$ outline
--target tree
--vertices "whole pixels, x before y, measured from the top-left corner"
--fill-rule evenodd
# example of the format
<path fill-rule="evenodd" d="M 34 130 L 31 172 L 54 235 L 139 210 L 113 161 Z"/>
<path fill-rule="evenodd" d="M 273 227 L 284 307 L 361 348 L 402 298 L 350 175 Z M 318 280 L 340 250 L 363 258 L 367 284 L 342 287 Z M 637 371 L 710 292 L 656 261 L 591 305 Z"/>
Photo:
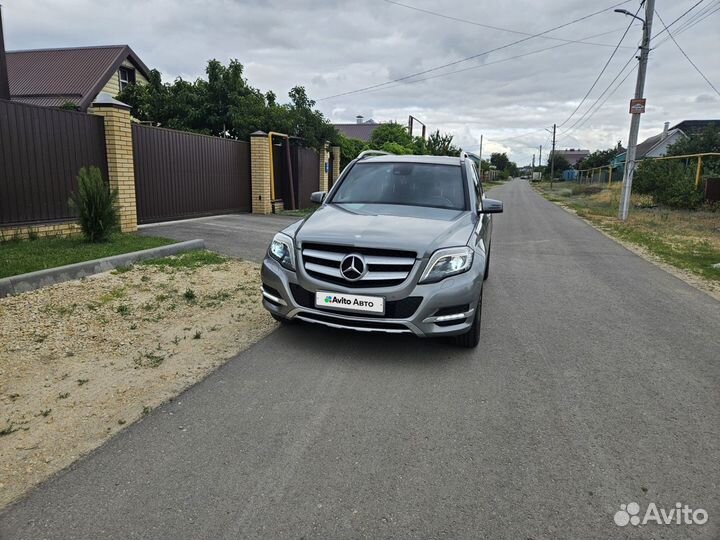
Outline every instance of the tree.
<path fill-rule="evenodd" d="M 340 146 L 341 162 L 341 169 L 343 169 L 347 164 L 358 156 L 360 152 L 367 148 L 367 144 L 361 140 L 347 137 L 343 134 L 339 134 L 337 141 L 338 146 Z"/>
<path fill-rule="evenodd" d="M 696 186 L 697 159 L 691 158 L 672 160 L 654 160 L 650 159 L 641 161 L 634 175 L 633 189 L 638 193 L 653 195 L 655 202 L 670 207 L 695 209 L 702 203 L 704 196 L 702 189 L 702 185 Z M 669 146 L 666 155 L 671 156 L 678 156 L 712 152 L 720 152 L 720 129 L 713 127 L 709 127 L 699 133 L 684 138 Z M 720 174 L 720 159 L 713 157 L 704 157 L 703 162 L 703 171 L 705 175 Z"/>
<path fill-rule="evenodd" d="M 494 165 L 497 169 L 501 171 L 505 171 L 509 163 L 509 159 L 506 153 L 492 153 L 490 160 L 491 165 Z"/>
<path fill-rule="evenodd" d="M 546 172 L 553 170 L 556 175 L 561 173 L 565 170 L 572 168 L 572 167 L 568 160 L 561 154 L 551 152 L 548 158 Z M 552 166 L 554 161 L 554 167 Z"/>
<path fill-rule="evenodd" d="M 313 109 L 315 102 L 308 97 L 304 88 L 300 86 L 293 87 L 288 95 L 291 102 L 279 105 L 273 92 L 264 93 L 250 85 L 243 75 L 243 65 L 236 60 L 231 60 L 227 66 L 216 60 L 209 60 L 206 69 L 207 80 L 201 78 L 191 83 L 178 77 L 173 83 L 163 83 L 161 75 L 157 70 L 152 70 L 147 85 L 130 85 L 117 97 L 132 107 L 134 116 L 140 120 L 154 122 L 169 128 L 202 133 L 216 136 L 226 132 L 233 138 L 247 139 L 251 133 L 258 130 L 283 132 L 301 138 L 308 146 L 320 147 L 327 141 L 338 142 L 338 132 L 319 111 Z"/>
<path fill-rule="evenodd" d="M 426 150 L 429 155 L 444 156 L 460 156 L 460 149 L 452 144 L 453 137 L 450 133 L 441 134 L 439 130 L 434 131 L 436 132 L 430 134 L 426 143 Z"/>
<path fill-rule="evenodd" d="M 374 149 L 381 150 L 386 143 L 393 143 L 411 149 L 413 144 L 413 139 L 408 132 L 406 127 L 394 122 L 389 122 L 380 125 L 374 130 L 371 136 L 369 144 L 370 148 Z M 411 152 L 403 152 L 406 153 L 413 153 Z"/>
<path fill-rule="evenodd" d="M 605 150 L 597 150 L 592 153 L 579 162 L 576 167 L 578 170 L 583 169 L 588 169 L 598 167 L 608 166 L 613 159 L 620 153 L 620 149 L 617 147 L 607 149 Z"/>

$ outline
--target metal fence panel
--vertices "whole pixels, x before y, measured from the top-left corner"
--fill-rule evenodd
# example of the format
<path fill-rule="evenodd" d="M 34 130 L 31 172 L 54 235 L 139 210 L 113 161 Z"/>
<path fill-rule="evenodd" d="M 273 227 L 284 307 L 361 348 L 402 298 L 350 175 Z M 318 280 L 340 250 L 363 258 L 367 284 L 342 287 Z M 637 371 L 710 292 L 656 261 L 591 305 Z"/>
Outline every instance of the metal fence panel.
<path fill-rule="evenodd" d="M 100 168 L 104 179 L 108 181 L 103 118 L 96 116 L 70 111 L 40 107 L 0 100 L 0 225 L 21 225 L 65 221 L 72 219 L 73 215 L 68 206 L 69 195 L 77 188 L 76 178 L 80 168 L 86 166 L 96 166 Z"/>
<path fill-rule="evenodd" d="M 310 199 L 312 192 L 319 191 L 320 171 L 320 160 L 318 152 L 311 148 L 298 147 L 297 170 L 296 174 L 298 189 L 298 200 L 297 204 L 298 208 L 308 208 L 313 206 Z"/>
<path fill-rule="evenodd" d="M 250 211 L 250 146 L 247 142 L 224 139 L 197 134 L 134 124 L 132 128 L 138 220 L 139 224 L 240 211 L 245 212 Z"/>

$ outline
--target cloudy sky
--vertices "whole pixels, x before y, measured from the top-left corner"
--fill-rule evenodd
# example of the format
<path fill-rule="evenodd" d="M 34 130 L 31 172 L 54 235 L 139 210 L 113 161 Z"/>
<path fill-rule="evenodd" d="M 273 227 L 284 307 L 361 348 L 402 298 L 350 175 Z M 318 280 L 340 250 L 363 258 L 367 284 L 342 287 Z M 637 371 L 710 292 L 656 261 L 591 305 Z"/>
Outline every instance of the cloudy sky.
<path fill-rule="evenodd" d="M 544 156 L 551 136 L 544 129 L 558 123 L 558 148 L 606 148 L 626 139 L 629 124 L 628 101 L 634 92 L 635 72 L 615 89 L 636 62 L 632 62 L 603 97 L 595 114 L 583 116 L 632 56 L 641 35 L 641 23 L 634 24 L 590 96 L 571 117 L 614 49 L 631 20 L 610 10 L 536 38 L 524 39 L 611 6 L 613 2 L 501 0 L 396 0 L 404 6 L 384 0 L 347 1 L 131 0 L 108 2 L 97 0 L 5 0 L 3 10 L 7 50 L 128 43 L 147 64 L 161 71 L 165 79 L 201 77 L 208 58 L 241 60 L 251 85 L 284 96 L 293 85 L 304 85 L 320 109 L 334 122 L 352 122 L 358 113 L 374 120 L 406 122 L 410 113 L 425 122 L 430 130 L 450 131 L 462 147 L 476 152 L 481 134 L 485 136 L 484 152 L 505 151 L 519 164 L 527 164 L 542 143 Z M 720 118 L 720 98 L 684 58 L 656 16 L 653 34 L 659 33 L 651 57 L 646 88 L 647 112 L 642 118 L 641 138 L 661 131 L 664 121 L 675 123 L 685 119 Z M 717 59 L 720 34 L 720 0 L 704 0 L 670 28 L 682 48 L 716 87 L 720 89 L 720 63 Z M 656 0 L 656 9 L 667 25 L 695 4 L 697 0 Z M 628 0 L 620 7 L 636 12 L 638 0 Z M 436 71 L 432 68 L 471 57 L 476 57 Z M 480 54 L 519 40 L 525 41 L 487 54 Z M 329 97 L 377 85 L 373 90 Z M 431 70 L 412 79 L 406 76 Z"/>

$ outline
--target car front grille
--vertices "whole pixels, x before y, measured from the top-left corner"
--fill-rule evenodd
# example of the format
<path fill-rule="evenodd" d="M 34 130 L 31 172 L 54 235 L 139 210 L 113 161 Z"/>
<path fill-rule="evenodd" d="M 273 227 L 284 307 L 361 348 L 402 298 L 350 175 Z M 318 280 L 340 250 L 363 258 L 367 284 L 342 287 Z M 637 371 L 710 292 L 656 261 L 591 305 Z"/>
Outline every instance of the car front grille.
<path fill-rule="evenodd" d="M 412 296 L 396 301 L 385 301 L 385 314 L 367 313 L 350 313 L 325 307 L 319 308 L 315 306 L 315 293 L 311 292 L 296 284 L 290 284 L 291 293 L 297 304 L 305 308 L 312 309 L 322 309 L 322 311 L 326 311 L 343 315 L 350 315 L 354 317 L 385 318 L 394 318 L 401 319 L 408 318 L 415 314 L 423 299 L 421 296 Z"/>
<path fill-rule="evenodd" d="M 416 253 L 411 251 L 393 250 L 332 245 L 326 244 L 302 243 L 302 258 L 305 271 L 313 278 L 326 282 L 340 285 L 350 288 L 362 288 L 391 287 L 401 284 L 407 279 L 415 263 Z M 366 266 L 364 274 L 356 280 L 347 279 L 341 270 L 341 264 L 346 257 L 353 254 L 361 255 Z"/>

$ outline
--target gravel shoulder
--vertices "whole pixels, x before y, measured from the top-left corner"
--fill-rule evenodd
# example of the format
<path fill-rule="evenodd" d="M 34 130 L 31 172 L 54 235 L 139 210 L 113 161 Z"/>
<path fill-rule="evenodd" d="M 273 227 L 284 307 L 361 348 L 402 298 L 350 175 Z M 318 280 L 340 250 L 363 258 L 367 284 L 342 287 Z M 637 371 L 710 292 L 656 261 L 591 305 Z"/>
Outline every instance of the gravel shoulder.
<path fill-rule="evenodd" d="M 0 300 L 0 507 L 5 506 L 42 481 L 100 445 L 128 425 L 199 380 L 222 363 L 272 331 L 277 325 L 262 308 L 259 299 L 259 269 L 256 263 L 213 257 L 210 262 L 186 267 L 139 265 L 70 282 Z"/>

